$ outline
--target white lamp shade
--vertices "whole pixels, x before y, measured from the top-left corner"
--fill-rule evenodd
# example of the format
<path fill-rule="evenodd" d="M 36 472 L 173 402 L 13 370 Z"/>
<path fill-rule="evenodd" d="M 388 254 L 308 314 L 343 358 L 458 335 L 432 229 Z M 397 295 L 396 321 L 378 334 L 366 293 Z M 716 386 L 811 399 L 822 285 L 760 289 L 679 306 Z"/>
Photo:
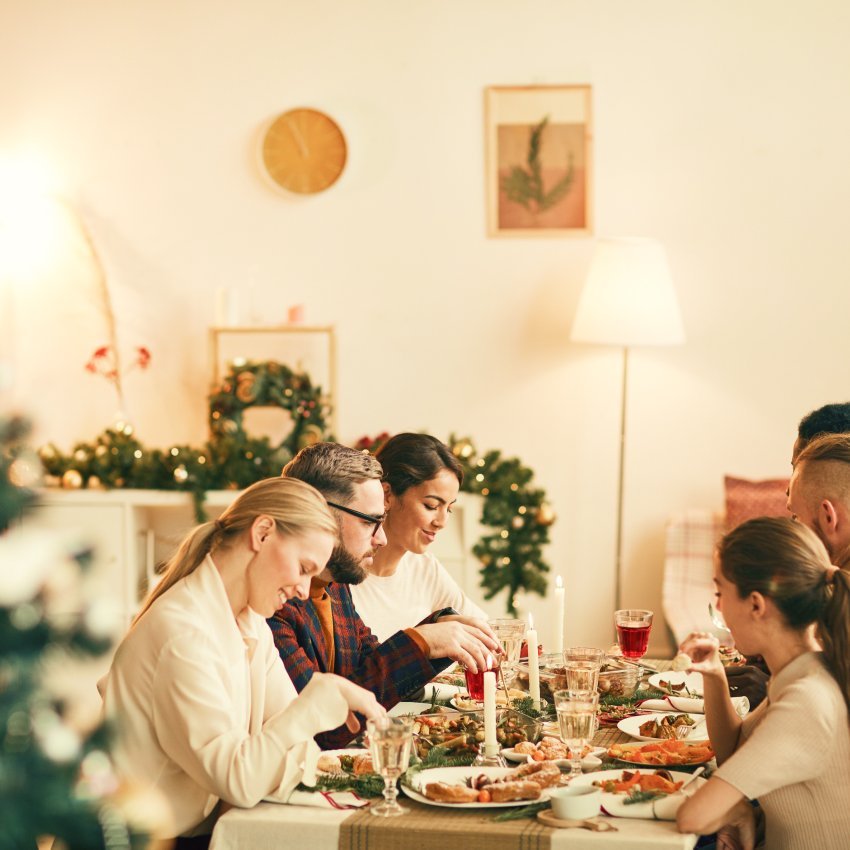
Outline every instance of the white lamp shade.
<path fill-rule="evenodd" d="M 664 248 L 655 240 L 639 238 L 612 238 L 598 240 L 573 324 L 571 336 L 572 341 L 625 346 L 682 344 L 685 340 L 684 328 Z"/>

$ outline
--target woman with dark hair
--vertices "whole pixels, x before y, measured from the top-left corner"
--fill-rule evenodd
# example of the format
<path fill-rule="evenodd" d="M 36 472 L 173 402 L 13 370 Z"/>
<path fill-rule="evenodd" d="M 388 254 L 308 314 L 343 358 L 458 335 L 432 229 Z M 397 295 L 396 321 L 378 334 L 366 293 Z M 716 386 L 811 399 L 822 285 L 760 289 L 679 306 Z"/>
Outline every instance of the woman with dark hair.
<path fill-rule="evenodd" d="M 850 572 L 831 565 L 823 544 L 811 530 L 788 518 L 759 518 L 740 525 L 719 543 L 714 576 L 718 604 L 738 648 L 746 655 L 762 654 L 772 674 L 767 700 L 742 721 L 732 706 L 716 639 L 702 632 L 689 636 L 680 648 L 693 660 L 689 669 L 703 674 L 708 731 L 720 766 L 713 776 L 678 809 L 677 820 L 680 831 L 707 834 L 727 824 L 737 826 L 743 846 L 752 847 L 755 839 L 753 808 L 748 802 L 757 798 L 764 816 L 767 847 L 788 850 L 825 850 L 846 847 L 850 828 L 850 735 L 847 724 L 850 701 Z"/>
<path fill-rule="evenodd" d="M 385 530 L 388 544 L 376 552 L 369 575 L 363 583 L 350 586 L 355 606 L 366 625 L 383 641 L 399 630 L 414 626 L 435 611 L 450 607 L 464 617 L 485 620 L 487 615 L 470 601 L 441 564 L 428 550 L 440 530 L 445 527 L 458 494 L 463 475 L 460 464 L 447 446 L 433 436 L 413 433 L 401 433 L 390 438 L 375 454 L 382 466 L 386 508 Z"/>

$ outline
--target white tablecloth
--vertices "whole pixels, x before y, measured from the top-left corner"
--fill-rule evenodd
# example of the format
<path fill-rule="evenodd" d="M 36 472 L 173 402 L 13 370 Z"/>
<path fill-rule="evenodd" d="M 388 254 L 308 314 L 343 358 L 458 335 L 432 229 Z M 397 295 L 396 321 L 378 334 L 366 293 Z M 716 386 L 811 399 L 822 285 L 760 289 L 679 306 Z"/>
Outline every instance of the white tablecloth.
<path fill-rule="evenodd" d="M 337 850 L 341 823 L 353 812 L 269 803 L 262 803 L 253 809 L 232 809 L 221 817 L 213 833 L 210 850 L 281 850 L 283 846 L 308 850 Z M 696 842 L 696 836 L 679 834 L 672 822 L 626 819 L 612 819 L 619 831 L 598 833 L 582 829 L 559 829 L 552 832 L 551 845 L 553 850 L 672 850 L 691 850 Z M 404 828 L 404 817 L 400 816 L 393 821 L 400 829 Z M 435 828 L 438 828 L 439 808 L 435 807 Z"/>

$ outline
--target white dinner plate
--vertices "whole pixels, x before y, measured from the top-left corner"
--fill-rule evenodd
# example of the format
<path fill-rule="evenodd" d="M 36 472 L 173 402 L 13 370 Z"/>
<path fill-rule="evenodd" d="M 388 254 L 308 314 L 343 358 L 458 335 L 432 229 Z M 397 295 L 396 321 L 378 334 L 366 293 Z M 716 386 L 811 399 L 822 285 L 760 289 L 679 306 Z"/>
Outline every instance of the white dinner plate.
<path fill-rule="evenodd" d="M 468 766 L 425 769 L 413 776 L 413 788 L 405 784 L 400 785 L 405 794 L 415 801 L 428 805 L 456 809 L 474 809 L 501 808 L 523 806 L 546 799 L 550 790 L 544 788 L 538 800 L 519 800 L 501 803 L 449 803 L 432 800 L 425 796 L 420 789 L 433 782 L 444 782 L 448 784 L 466 784 L 466 779 L 483 774 L 493 779 L 503 777 L 512 772 L 515 768 L 482 767 Z"/>
<path fill-rule="evenodd" d="M 607 752 L 606 747 L 592 747 L 586 756 L 582 760 L 582 770 L 591 770 L 597 768 L 601 763 L 601 756 Z M 503 748 L 501 753 L 506 760 L 517 763 L 526 763 L 534 760 L 527 754 L 517 753 L 514 748 Z M 571 765 L 569 759 L 554 759 L 550 761 L 563 769 L 570 769 Z"/>
<path fill-rule="evenodd" d="M 663 739 L 639 734 L 640 726 L 649 721 L 654 720 L 658 722 L 665 716 L 675 716 L 687 714 L 696 722 L 691 728 L 691 732 L 683 739 L 690 743 L 696 741 L 707 740 L 707 733 L 704 715 L 685 712 L 660 712 L 660 713 L 640 715 L 623 719 L 617 723 L 617 728 L 631 737 L 641 741 L 655 741 Z"/>
<path fill-rule="evenodd" d="M 420 702 L 400 702 L 387 712 L 389 716 L 418 715 L 431 709 L 431 704 Z"/>
<path fill-rule="evenodd" d="M 615 816 L 646 818 L 653 818 L 652 801 L 625 804 L 626 795 L 602 791 L 601 800 L 601 809 L 604 813 Z M 594 785 L 608 779 L 621 780 L 623 769 L 611 769 L 573 778 L 570 783 L 570 787 L 574 787 Z M 683 771 L 674 771 L 667 769 L 674 782 L 685 781 L 691 778 L 691 774 Z M 690 793 L 691 789 L 696 790 L 706 781 L 702 776 L 693 780 L 686 793 Z M 645 773 L 652 773 L 658 768 L 643 765 L 640 772 Z"/>
<path fill-rule="evenodd" d="M 655 687 L 673 696 L 703 698 L 703 678 L 701 673 L 694 672 L 690 673 L 670 671 L 655 673 L 648 678 L 648 682 Z M 661 682 L 677 685 L 684 683 L 688 688 L 675 691 L 661 685 Z"/>

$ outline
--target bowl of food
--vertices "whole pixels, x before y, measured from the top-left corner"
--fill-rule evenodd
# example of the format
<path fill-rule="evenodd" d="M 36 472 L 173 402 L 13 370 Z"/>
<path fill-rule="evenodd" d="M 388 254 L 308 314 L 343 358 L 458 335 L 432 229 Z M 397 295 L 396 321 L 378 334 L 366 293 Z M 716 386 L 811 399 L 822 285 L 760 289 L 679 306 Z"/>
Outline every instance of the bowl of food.
<path fill-rule="evenodd" d="M 598 690 L 601 696 L 607 696 L 619 698 L 633 697 L 639 686 L 639 670 L 636 666 L 628 665 L 620 666 L 608 662 L 603 665 L 599 674 Z"/>
<path fill-rule="evenodd" d="M 567 688 L 563 653 L 544 653 L 539 656 L 539 671 L 540 693 L 541 698 L 547 700 L 550 704 L 554 704 L 554 692 Z M 527 662 L 517 665 L 514 683 L 517 687 L 528 693 L 530 673 Z"/>
<path fill-rule="evenodd" d="M 483 711 L 452 711 L 422 714 L 414 717 L 413 730 L 416 754 L 422 759 L 436 746 L 445 747 L 452 755 L 459 756 L 470 754 L 477 755 L 484 740 L 484 715 Z M 539 721 L 512 709 L 496 709 L 496 735 L 499 748 L 511 748 L 523 741 L 538 741 L 541 734 L 541 725 Z"/>

